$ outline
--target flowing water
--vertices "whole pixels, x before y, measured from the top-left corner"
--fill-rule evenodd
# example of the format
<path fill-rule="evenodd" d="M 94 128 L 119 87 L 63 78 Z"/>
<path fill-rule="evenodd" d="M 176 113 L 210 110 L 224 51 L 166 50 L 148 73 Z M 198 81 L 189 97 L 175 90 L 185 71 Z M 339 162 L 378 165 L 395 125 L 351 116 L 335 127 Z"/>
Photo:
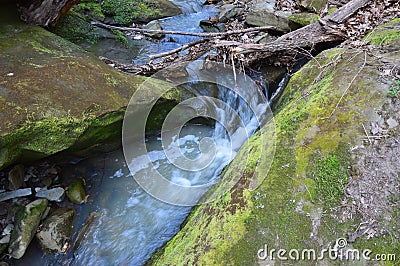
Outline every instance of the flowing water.
<path fill-rule="evenodd" d="M 135 181 L 132 175 L 147 175 L 151 171 L 160 171 L 174 183 L 185 186 L 195 186 L 218 181 L 219 173 L 234 157 L 241 146 L 251 134 L 255 132 L 260 125 L 254 112 L 264 112 L 266 108 L 265 103 L 258 103 L 258 98 L 251 94 L 244 97 L 254 102 L 252 108 L 236 93 L 219 85 L 217 91 L 207 88 L 207 84 L 192 83 L 186 86 L 194 86 L 198 94 L 216 96 L 239 114 L 241 123 L 235 127 L 236 122 L 225 110 L 215 107 L 220 119 L 214 126 L 187 123 L 173 140 L 174 144 L 181 150 L 181 156 L 196 160 L 205 151 L 201 149 L 201 140 L 210 139 L 216 144 L 212 162 L 204 170 L 193 172 L 180 169 L 171 164 L 167 158 L 162 146 L 159 137 L 148 138 L 145 145 L 138 142 L 135 147 L 139 150 L 145 149 L 154 167 L 146 166 L 143 157 L 139 156 L 128 162 L 134 170 L 131 174 L 121 150 L 86 160 L 64 167 L 62 175 L 65 178 L 85 177 L 87 184 L 87 191 L 90 196 L 87 203 L 77 207 L 77 215 L 75 221 L 75 231 L 73 239 L 77 238 L 77 232 L 92 213 L 93 218 L 84 237 L 74 244 L 67 255 L 48 256 L 40 253 L 37 246 L 31 245 L 27 255 L 19 262 L 23 264 L 27 262 L 31 265 L 141 265 L 159 248 L 179 231 L 179 227 L 190 212 L 191 207 L 176 206 L 162 202 L 146 193 Z M 201 31 L 198 22 L 216 14 L 216 8 L 202 6 L 199 1 L 175 0 L 176 4 L 182 7 L 184 13 L 178 16 L 162 20 L 163 27 L 168 30 Z M 149 54 L 164 51 L 193 40 L 191 37 L 167 36 L 173 38 L 175 42 L 164 41 L 145 45 L 140 56 L 133 61 L 143 61 Z M 233 79 L 233 76 L 223 75 L 217 78 L 221 80 Z M 234 127 L 232 134 L 228 134 L 227 125 Z"/>
<path fill-rule="evenodd" d="M 175 0 L 174 3 L 181 7 L 183 13 L 180 15 L 160 20 L 160 23 L 164 30 L 182 31 L 191 32 L 202 32 L 202 30 L 199 26 L 200 21 L 211 17 L 215 17 L 217 13 L 217 7 L 210 5 L 202 5 L 203 1 L 195 0 Z M 150 42 L 145 40 L 137 41 L 142 45 L 137 57 L 133 59 L 133 62 L 137 64 L 142 64 L 148 62 L 148 56 L 152 54 L 156 54 L 172 50 L 181 46 L 182 45 L 199 39 L 199 37 L 178 35 L 167 35 L 164 39 L 157 42 Z"/>

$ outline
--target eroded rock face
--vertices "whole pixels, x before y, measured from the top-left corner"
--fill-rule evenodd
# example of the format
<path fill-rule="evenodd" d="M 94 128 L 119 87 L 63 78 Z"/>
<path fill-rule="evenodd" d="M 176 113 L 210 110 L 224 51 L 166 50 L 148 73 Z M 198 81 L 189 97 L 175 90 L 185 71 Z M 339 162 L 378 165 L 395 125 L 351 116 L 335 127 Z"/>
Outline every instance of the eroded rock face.
<path fill-rule="evenodd" d="M 47 208 L 48 202 L 46 199 L 37 199 L 19 210 L 15 216 L 15 225 L 11 235 L 8 251 L 11 257 L 18 259 L 24 255 L 26 250 L 34 236 L 39 225 L 42 216 Z"/>
<path fill-rule="evenodd" d="M 73 229 L 73 222 L 75 215 L 75 210 L 71 208 L 65 209 L 59 209 L 46 218 L 42 225 L 40 231 L 36 235 L 42 248 L 45 252 L 54 253 L 63 253 L 67 251 L 69 247 L 69 241 L 71 237 Z"/>

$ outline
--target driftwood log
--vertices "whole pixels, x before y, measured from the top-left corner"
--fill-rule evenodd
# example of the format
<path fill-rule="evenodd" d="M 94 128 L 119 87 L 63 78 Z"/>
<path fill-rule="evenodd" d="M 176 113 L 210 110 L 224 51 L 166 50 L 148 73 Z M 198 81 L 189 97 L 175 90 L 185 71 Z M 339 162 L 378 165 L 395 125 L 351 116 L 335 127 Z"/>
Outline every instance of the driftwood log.
<path fill-rule="evenodd" d="M 119 27 L 111 26 L 96 22 L 94 24 L 102 27 L 127 31 L 131 31 L 143 33 L 148 32 L 155 33 L 188 35 L 205 37 L 205 39 L 188 44 L 174 50 L 156 55 L 151 55 L 150 59 L 165 57 L 162 61 L 155 63 L 151 61 L 144 65 L 122 64 L 102 57 L 105 62 L 117 68 L 122 71 L 144 75 L 150 75 L 178 61 L 197 59 L 212 49 L 220 49 L 226 51 L 230 51 L 228 55 L 234 57 L 241 54 L 247 55 L 252 54 L 257 56 L 244 56 L 241 60 L 247 67 L 255 61 L 285 52 L 304 51 L 312 50 L 317 45 L 322 44 L 343 42 L 347 37 L 340 29 L 345 21 L 360 9 L 371 3 L 373 0 L 352 0 L 331 14 L 326 16 L 307 26 L 283 35 L 277 39 L 268 43 L 261 44 L 257 43 L 244 43 L 236 41 L 224 40 L 230 36 L 247 32 L 260 32 L 273 28 L 267 27 L 252 28 L 236 31 L 230 31 L 219 33 L 194 33 L 157 30 L 147 30 L 136 28 Z M 185 49 L 191 49 L 188 54 L 184 55 L 176 54 Z"/>

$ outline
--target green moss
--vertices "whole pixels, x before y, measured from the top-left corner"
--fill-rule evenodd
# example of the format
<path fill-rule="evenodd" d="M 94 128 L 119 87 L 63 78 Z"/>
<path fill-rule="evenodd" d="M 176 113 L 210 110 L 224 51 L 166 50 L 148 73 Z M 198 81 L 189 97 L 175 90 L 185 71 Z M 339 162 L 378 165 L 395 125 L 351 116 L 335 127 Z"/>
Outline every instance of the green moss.
<path fill-rule="evenodd" d="M 371 44 L 380 46 L 383 45 L 388 45 L 392 43 L 394 41 L 400 39 L 400 31 L 395 27 L 399 25 L 400 25 L 400 20 L 399 18 L 395 18 L 389 22 L 381 25 L 379 26 L 373 31 L 365 37 L 365 40 L 370 42 Z"/>
<path fill-rule="evenodd" d="M 334 209 L 344 197 L 343 187 L 347 180 L 347 170 L 351 162 L 348 148 L 361 140 L 364 135 L 360 125 L 372 109 L 386 100 L 387 87 L 383 88 L 376 77 L 380 75 L 374 66 L 366 66 L 357 75 L 352 85 L 348 87 L 354 77 L 364 62 L 364 55 L 341 49 L 333 49 L 322 53 L 315 59 L 306 64 L 301 70 L 292 77 L 280 100 L 274 108 L 276 131 L 270 122 L 250 139 L 242 148 L 231 164 L 224 169 L 221 182 L 209 192 L 221 193 L 235 181 L 240 180 L 234 187 L 211 203 L 196 207 L 186 222 L 182 230 L 160 251 L 153 256 L 150 262 L 156 265 L 185 265 L 189 264 L 218 265 L 250 265 L 260 263 L 257 259 L 257 250 L 267 245 L 271 248 L 297 249 L 312 248 L 318 250 L 333 243 L 338 237 L 343 237 L 361 222 L 357 217 L 345 222 L 337 220 Z M 263 137 L 268 140 L 276 136 L 276 152 L 263 142 Z M 255 179 L 262 180 L 254 191 L 247 189 Z M 298 262 L 286 261 L 282 264 L 309 265 L 309 262 Z M 274 157 L 271 166 L 260 158 Z M 319 226 L 313 225 L 313 221 L 319 221 Z"/>
<path fill-rule="evenodd" d="M 122 32 L 118 30 L 113 30 L 111 31 L 114 35 L 115 34 L 117 40 L 126 47 L 130 46 L 129 45 L 129 41 L 126 35 Z"/>
<path fill-rule="evenodd" d="M 344 187 L 348 181 L 346 170 L 343 166 L 345 166 L 347 162 L 341 162 L 342 158 L 339 159 L 336 155 L 332 155 L 324 158 L 319 158 L 314 164 L 313 171 L 313 175 L 315 179 L 316 183 L 316 189 L 315 189 L 317 197 L 320 201 L 325 202 L 329 204 L 336 203 L 343 197 L 344 193 Z"/>
<path fill-rule="evenodd" d="M 125 25 L 131 25 L 135 21 L 143 21 L 143 22 L 151 20 L 151 19 L 160 15 L 160 11 L 157 10 L 157 6 L 150 2 L 145 0 L 138 1 L 118 0 L 104 0 L 101 4 L 101 8 L 103 13 L 107 16 L 113 17 L 118 24 Z"/>
<path fill-rule="evenodd" d="M 99 41 L 100 37 L 96 31 L 94 26 L 89 23 L 84 17 L 75 12 L 69 12 L 65 17 L 61 19 L 53 29 L 52 27 L 52 32 L 74 43 L 78 44 L 83 42 L 87 42 L 93 44 Z"/>
<path fill-rule="evenodd" d="M 83 180 L 79 180 L 74 182 L 67 187 L 66 195 L 71 202 L 77 204 L 81 204 L 85 201 L 86 193 L 83 184 Z"/>
<path fill-rule="evenodd" d="M 306 26 L 317 21 L 318 21 L 319 17 L 318 15 L 311 13 L 295 13 L 289 17 L 289 21 L 293 23 L 295 23 L 301 26 Z"/>
<path fill-rule="evenodd" d="M 84 14 L 95 20 L 99 20 L 101 21 L 105 19 L 105 15 L 103 13 L 100 2 L 90 1 L 86 1 L 80 3 L 73 8 L 74 11 Z"/>

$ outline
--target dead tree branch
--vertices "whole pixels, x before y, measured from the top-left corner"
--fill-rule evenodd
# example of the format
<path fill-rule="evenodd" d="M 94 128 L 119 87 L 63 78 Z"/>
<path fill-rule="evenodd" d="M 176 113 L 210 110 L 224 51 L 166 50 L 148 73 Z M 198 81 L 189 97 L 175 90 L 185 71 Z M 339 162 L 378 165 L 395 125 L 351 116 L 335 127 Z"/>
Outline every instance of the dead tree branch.
<path fill-rule="evenodd" d="M 140 28 L 128 27 L 124 27 L 114 26 L 95 21 L 90 24 L 104 28 L 123 31 L 130 31 L 142 33 L 146 33 L 167 34 L 184 35 L 188 36 L 207 37 L 209 38 L 214 37 L 225 37 L 230 35 L 234 35 L 252 32 L 265 31 L 270 30 L 274 30 L 277 28 L 273 26 L 266 26 L 250 28 L 239 30 L 232 30 L 224 32 L 218 32 L 214 33 L 214 32 L 209 33 L 203 32 L 185 32 L 181 31 L 159 30 L 153 30 Z"/>

